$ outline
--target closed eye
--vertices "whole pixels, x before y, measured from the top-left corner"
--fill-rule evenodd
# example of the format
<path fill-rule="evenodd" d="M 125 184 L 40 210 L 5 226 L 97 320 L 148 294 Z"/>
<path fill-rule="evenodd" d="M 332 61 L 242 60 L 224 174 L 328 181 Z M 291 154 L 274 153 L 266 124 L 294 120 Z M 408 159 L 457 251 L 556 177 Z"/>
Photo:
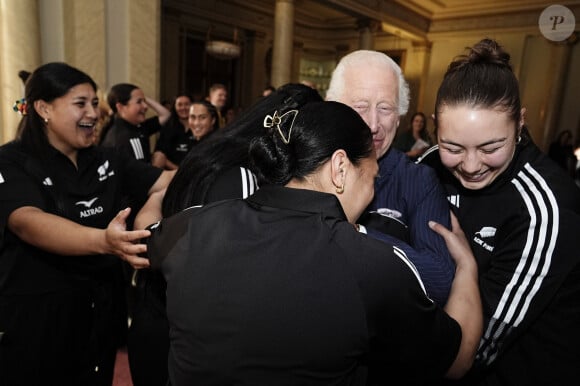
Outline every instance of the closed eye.
<path fill-rule="evenodd" d="M 484 149 L 480 149 L 481 152 L 485 154 L 491 154 L 495 152 L 499 149 L 501 148 L 499 147 L 495 147 L 497 148 Z"/>
<path fill-rule="evenodd" d="M 458 148 L 444 148 L 445 151 L 452 154 L 460 154 L 462 151 L 462 149 Z"/>

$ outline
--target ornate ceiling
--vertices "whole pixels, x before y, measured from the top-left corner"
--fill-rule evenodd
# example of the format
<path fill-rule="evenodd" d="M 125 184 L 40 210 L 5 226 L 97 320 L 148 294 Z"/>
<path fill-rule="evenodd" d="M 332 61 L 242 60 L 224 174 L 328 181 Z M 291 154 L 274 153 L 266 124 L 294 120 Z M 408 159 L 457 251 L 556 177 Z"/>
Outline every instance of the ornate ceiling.
<path fill-rule="evenodd" d="M 542 10 L 555 2 L 543 0 L 294 0 L 295 10 L 295 35 L 302 36 L 314 35 L 323 40 L 327 38 L 341 39 L 355 33 L 360 23 L 371 22 L 376 31 L 418 41 L 427 40 L 430 34 L 475 30 L 489 31 L 495 28 L 508 29 L 537 29 L 538 18 Z M 180 18 L 181 22 L 194 24 L 209 20 L 217 25 L 231 26 L 266 34 L 272 32 L 276 0 L 163 0 L 164 12 Z M 576 15 L 580 15 L 580 0 L 558 1 L 572 10 Z"/>

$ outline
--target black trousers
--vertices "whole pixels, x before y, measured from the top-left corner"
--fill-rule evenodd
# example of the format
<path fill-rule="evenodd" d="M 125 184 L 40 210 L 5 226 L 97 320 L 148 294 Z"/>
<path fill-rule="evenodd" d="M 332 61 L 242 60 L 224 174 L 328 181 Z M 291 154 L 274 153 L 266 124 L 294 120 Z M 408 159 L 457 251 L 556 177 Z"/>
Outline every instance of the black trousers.
<path fill-rule="evenodd" d="M 138 274 L 133 294 L 132 319 L 127 338 L 127 346 L 129 363 L 134 386 L 165 386 L 168 380 L 169 327 L 166 314 L 165 303 L 166 282 L 160 273 L 143 269 Z"/>
<path fill-rule="evenodd" d="M 4 332 L 0 344 L 0 385 L 65 385 L 110 386 L 112 382 L 116 354 L 126 321 L 125 308 L 125 299 L 121 283 L 114 280 L 106 283 L 91 282 L 91 285 L 62 291 L 39 294 L 0 297 L 0 331 Z"/>

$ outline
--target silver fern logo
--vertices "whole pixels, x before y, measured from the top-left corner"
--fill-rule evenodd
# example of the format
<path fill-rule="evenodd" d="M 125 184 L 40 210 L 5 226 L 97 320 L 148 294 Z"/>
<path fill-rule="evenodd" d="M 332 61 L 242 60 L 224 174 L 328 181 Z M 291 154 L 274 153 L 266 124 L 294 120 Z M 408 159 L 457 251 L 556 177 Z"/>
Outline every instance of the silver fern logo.
<path fill-rule="evenodd" d="M 496 233 L 496 229 L 495 227 L 487 226 L 488 227 L 484 227 L 479 231 L 474 234 L 481 236 L 479 237 L 483 238 L 487 238 L 494 237 Z"/>
<path fill-rule="evenodd" d="M 115 174 L 113 170 L 109 171 L 109 162 L 107 159 L 103 164 L 98 167 L 97 171 L 99 178 L 98 176 L 99 181 L 103 181 L 107 179 L 109 176 L 113 176 Z"/>
<path fill-rule="evenodd" d="M 494 251 L 494 246 L 490 245 L 485 241 L 483 239 L 493 238 L 495 235 L 497 230 L 495 227 L 487 226 L 483 226 L 480 231 L 476 232 L 473 241 L 482 247 L 486 250 L 490 252 Z"/>

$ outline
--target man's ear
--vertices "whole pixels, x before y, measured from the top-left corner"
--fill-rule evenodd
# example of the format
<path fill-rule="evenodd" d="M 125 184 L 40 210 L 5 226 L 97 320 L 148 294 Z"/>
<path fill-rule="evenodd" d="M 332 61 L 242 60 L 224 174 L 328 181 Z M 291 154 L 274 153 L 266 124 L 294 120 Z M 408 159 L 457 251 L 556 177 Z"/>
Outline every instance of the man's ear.
<path fill-rule="evenodd" d="M 332 183 L 337 190 L 337 192 L 342 189 L 343 191 L 346 178 L 346 175 L 349 169 L 350 165 L 350 161 L 347 156 L 346 152 L 342 149 L 337 149 L 333 154 L 330 161 L 331 163 L 331 173 Z"/>

